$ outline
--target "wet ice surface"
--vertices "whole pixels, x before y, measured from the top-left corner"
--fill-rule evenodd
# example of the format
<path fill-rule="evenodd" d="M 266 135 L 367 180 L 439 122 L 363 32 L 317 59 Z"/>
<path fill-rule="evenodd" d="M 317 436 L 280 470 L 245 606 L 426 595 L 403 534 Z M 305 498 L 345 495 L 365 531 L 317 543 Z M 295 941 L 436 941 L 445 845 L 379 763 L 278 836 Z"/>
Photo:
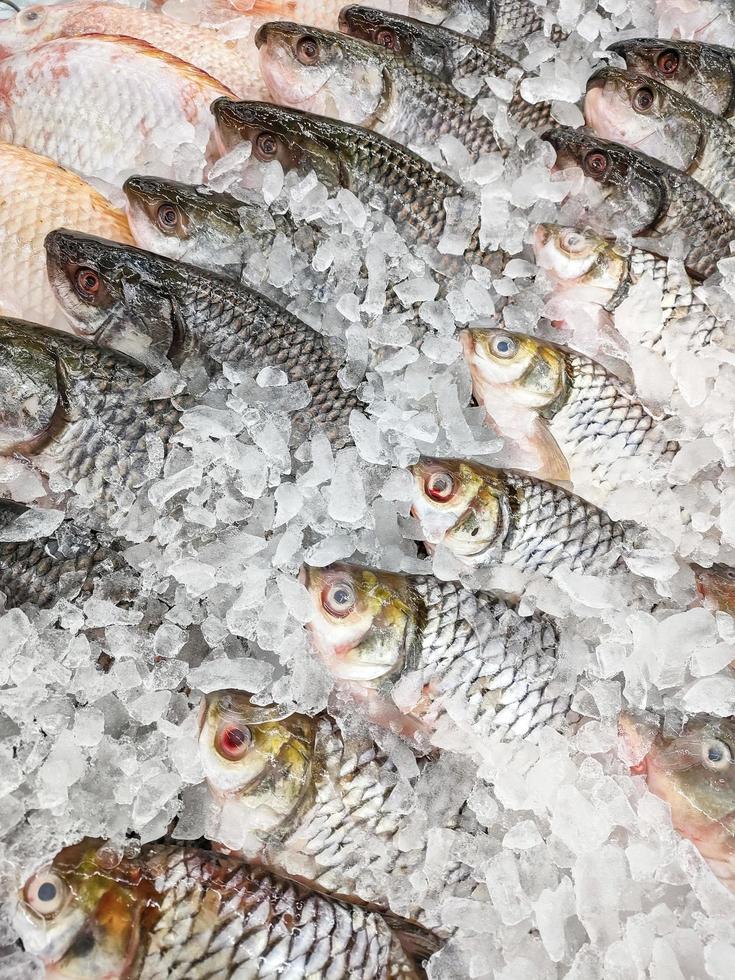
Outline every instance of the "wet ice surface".
<path fill-rule="evenodd" d="M 449 278 L 417 256 L 387 219 L 345 190 L 333 195 L 313 177 L 299 178 L 271 167 L 242 176 L 243 150 L 218 163 L 211 178 L 216 189 L 260 195 L 265 206 L 300 223 L 298 246 L 281 234 L 268 250 L 251 249 L 242 279 L 279 299 L 346 351 L 341 383 L 358 391 L 368 408 L 351 420 L 354 446 L 334 452 L 322 434 L 299 446 L 290 441 L 291 414 L 309 400 L 305 387 L 271 368 L 250 376 L 227 368 L 211 385 L 195 361 L 150 381 L 150 398 L 173 396 L 186 410 L 169 451 L 151 440 L 149 484 L 134 500 L 121 492 L 113 529 L 124 538 L 137 604 L 116 607 L 100 589 L 75 605 L 62 600 L 52 611 L 12 610 L 0 614 L 0 830 L 7 843 L 2 869 L 8 891 L 22 868 L 80 836 L 198 839 L 211 829 L 196 747 L 199 694 L 232 686 L 311 715 L 328 707 L 352 726 L 365 727 L 308 646 L 304 625 L 312 611 L 297 569 L 345 559 L 408 573 L 425 572 L 520 596 L 522 613 L 543 610 L 559 621 L 565 670 L 578 681 L 573 707 L 583 720 L 577 730 L 510 744 L 491 744 L 443 723 L 432 738 L 438 748 L 460 754 L 475 777 L 468 782 L 427 782 L 400 739 L 373 731 L 395 764 L 393 801 L 407 816 L 406 841 L 429 843 L 423 873 L 391 883 L 397 908 L 409 891 L 426 894 L 437 919 L 456 935 L 428 966 L 431 978 L 656 978 L 733 976 L 735 898 L 714 878 L 695 848 L 672 830 L 667 808 L 618 757 L 617 718 L 621 708 L 730 715 L 735 703 L 735 629 L 728 615 L 697 606 L 691 562 L 735 564 L 735 353 L 722 344 L 664 361 L 639 343 L 644 326 L 657 327 L 658 295 L 653 281 L 642 281 L 615 315 L 615 326 L 630 349 L 609 349 L 584 322 L 562 333 L 541 319 L 545 292 L 534 276 L 529 227 L 538 220 L 558 220 L 567 184 L 549 174 L 550 148 L 525 132 L 503 169 L 492 159 L 469 167 L 458 148 L 445 141 L 435 152 L 472 190 L 478 205 L 453 208 L 454 227 L 439 251 L 456 252 L 480 213 L 482 242 L 511 256 L 500 278 L 478 268 Z M 411 480 L 404 468 L 421 454 L 474 456 L 495 465 L 522 465 L 524 458 L 492 433 L 475 405 L 456 333 L 460 327 L 497 314 L 508 325 L 581 349 L 630 374 L 644 400 L 668 417 L 682 448 L 666 474 L 617 487 L 606 500 L 609 514 L 656 529 L 622 575 L 596 578 L 569 572 L 526 578 L 510 569 L 470 571 L 440 547 L 433 559 L 420 556 L 418 527 L 410 516 Z M 563 0 L 558 18 L 571 37 L 558 48 L 537 37 L 516 53 L 531 74 L 523 95 L 553 100 L 556 120 L 573 126 L 582 121 L 576 105 L 600 50 L 615 37 L 657 33 L 652 4 Z M 735 292 L 735 263 L 728 258 L 699 294 L 726 323 Z M 475 838 L 431 824 L 443 797 L 458 806 L 465 799 L 484 831 Z M 472 868 L 477 887 L 469 898 L 441 896 L 449 850 Z M 33 976 L 32 961 L 15 948 L 12 927 L 2 922 L 0 977 Z M 17 499 L 33 501 L 43 489 L 33 475 L 10 466 L 1 477 Z M 16 531 L 18 541 L 54 529 L 58 512 L 33 511 Z M 409 676 L 393 693 L 399 707 L 416 701 Z"/>

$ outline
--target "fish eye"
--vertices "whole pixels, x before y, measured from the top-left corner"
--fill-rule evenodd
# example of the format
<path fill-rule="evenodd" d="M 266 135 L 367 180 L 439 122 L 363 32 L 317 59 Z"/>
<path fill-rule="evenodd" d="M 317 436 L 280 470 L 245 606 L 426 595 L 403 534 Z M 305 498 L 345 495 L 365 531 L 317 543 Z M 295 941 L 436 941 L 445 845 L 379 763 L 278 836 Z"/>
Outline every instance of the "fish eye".
<path fill-rule="evenodd" d="M 603 176 L 607 170 L 608 166 L 608 158 L 606 154 L 600 151 L 595 150 L 588 153 L 584 158 L 583 165 L 586 172 L 591 176 L 595 178 Z"/>
<path fill-rule="evenodd" d="M 299 61 L 305 65 L 312 65 L 317 61 L 319 53 L 319 46 L 317 40 L 310 36 L 304 36 L 297 41 L 296 48 L 296 53 Z"/>
<path fill-rule="evenodd" d="M 229 761 L 238 761 L 246 755 L 252 744 L 252 736 L 248 727 L 232 723 L 228 723 L 220 727 L 215 738 L 215 748 L 221 756 Z"/>
<path fill-rule="evenodd" d="M 429 498 L 438 502 L 445 502 L 452 497 L 455 489 L 454 480 L 450 473 L 446 471 L 438 471 L 429 475 L 425 481 L 424 485 L 426 494 Z"/>
<path fill-rule="evenodd" d="M 101 287 L 101 280 L 99 274 L 93 269 L 86 267 L 80 267 L 75 274 L 75 281 L 77 292 L 82 298 L 91 302 L 97 297 Z"/>
<path fill-rule="evenodd" d="M 587 240 L 583 234 L 573 229 L 562 229 L 559 236 L 560 244 L 565 251 L 571 254 L 578 254 L 584 251 L 586 246 Z"/>
<path fill-rule="evenodd" d="M 504 359 L 509 359 L 515 356 L 518 351 L 518 343 L 515 338 L 507 334 L 501 334 L 493 337 L 490 346 L 491 352 L 497 357 Z"/>
<path fill-rule="evenodd" d="M 17 16 L 22 26 L 36 26 L 36 23 L 41 19 L 41 12 L 36 8 L 28 8 L 22 12 Z"/>
<path fill-rule="evenodd" d="M 278 149 L 278 139 L 273 133 L 267 132 L 260 132 L 256 138 L 255 143 L 256 152 L 260 159 L 267 160 L 271 160 L 277 155 Z"/>
<path fill-rule="evenodd" d="M 654 105 L 654 93 L 649 87 L 645 86 L 638 89 L 633 96 L 633 107 L 639 111 L 644 112 L 648 111 Z"/>
<path fill-rule="evenodd" d="M 348 615 L 354 609 L 356 602 L 356 597 L 355 592 L 351 584 L 347 582 L 337 582 L 325 590 L 322 595 L 322 604 L 325 610 L 331 615 L 338 618 L 342 618 Z"/>
<path fill-rule="evenodd" d="M 156 222 L 159 228 L 165 232 L 175 229 L 179 220 L 178 212 L 175 206 L 169 202 L 164 202 L 158 208 L 156 214 Z"/>
<path fill-rule="evenodd" d="M 387 27 L 383 27 L 376 31 L 375 36 L 375 43 L 380 45 L 390 50 L 395 50 L 397 47 L 397 40 L 395 32 L 391 29 Z"/>
<path fill-rule="evenodd" d="M 656 59 L 656 65 L 659 71 L 664 75 L 668 77 L 673 76 L 679 68 L 680 60 L 679 54 L 674 50 L 668 49 L 661 52 Z"/>
<path fill-rule="evenodd" d="M 28 881 L 23 891 L 23 900 L 32 911 L 45 918 L 53 917 L 63 908 L 69 897 L 69 890 L 62 878 L 55 872 L 49 869 L 36 874 Z"/>
<path fill-rule="evenodd" d="M 703 740 L 701 748 L 701 753 L 702 761 L 705 767 L 717 771 L 722 771 L 726 770 L 728 766 L 732 764 L 733 758 L 730 747 L 724 742 L 718 739 L 713 738 Z"/>

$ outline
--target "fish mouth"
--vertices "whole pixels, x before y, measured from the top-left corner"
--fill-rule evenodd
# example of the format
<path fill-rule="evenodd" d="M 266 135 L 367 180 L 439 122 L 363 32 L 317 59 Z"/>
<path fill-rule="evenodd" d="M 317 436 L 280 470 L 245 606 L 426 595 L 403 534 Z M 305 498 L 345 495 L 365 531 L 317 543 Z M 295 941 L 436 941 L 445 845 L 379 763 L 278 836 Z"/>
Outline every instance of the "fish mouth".
<path fill-rule="evenodd" d="M 629 771 L 633 775 L 648 775 L 648 758 L 657 730 L 650 722 L 631 712 L 621 712 L 618 721 L 618 731 L 620 746 L 619 757 L 628 764 Z"/>

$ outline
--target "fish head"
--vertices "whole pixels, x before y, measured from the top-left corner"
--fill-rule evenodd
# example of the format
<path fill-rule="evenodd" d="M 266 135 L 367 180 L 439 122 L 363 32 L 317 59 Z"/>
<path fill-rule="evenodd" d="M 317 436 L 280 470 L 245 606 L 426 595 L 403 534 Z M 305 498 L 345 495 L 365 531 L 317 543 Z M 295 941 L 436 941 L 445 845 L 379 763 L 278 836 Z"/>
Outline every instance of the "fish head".
<path fill-rule="evenodd" d="M 357 39 L 380 46 L 417 64 L 433 74 L 443 78 L 451 68 L 445 32 L 425 22 L 387 11 L 356 5 L 343 8 L 339 16 L 339 26 L 341 31 Z"/>
<path fill-rule="evenodd" d="M 623 58 L 629 71 L 646 75 L 681 93 L 717 115 L 722 115 L 730 109 L 735 93 L 735 80 L 730 60 L 726 50 L 717 46 L 679 39 L 635 38 L 613 43 L 607 49 Z"/>
<path fill-rule="evenodd" d="M 566 288 L 578 286 L 590 286 L 613 292 L 619 288 L 626 270 L 626 260 L 614 244 L 590 229 L 580 229 L 545 223 L 537 225 L 534 232 L 533 245 L 537 264 L 560 285 Z"/>
<path fill-rule="evenodd" d="M 145 907 L 154 894 L 139 877 L 132 862 L 127 862 L 101 841 L 86 840 L 63 850 L 52 860 L 35 871 L 24 884 L 19 893 L 14 923 L 26 950 L 40 957 L 46 965 L 46 976 L 74 980 L 122 980 L 129 975 L 139 949 L 140 933 Z"/>
<path fill-rule="evenodd" d="M 703 135 L 703 121 L 698 109 L 664 84 L 646 75 L 606 67 L 599 70 L 589 78 L 584 104 L 585 121 L 598 135 L 637 149 L 678 169 L 687 170 L 696 158 Z"/>
<path fill-rule="evenodd" d="M 564 127 L 557 127 L 541 137 L 552 144 L 556 152 L 555 171 L 563 171 L 569 168 L 580 168 L 583 179 L 580 191 L 587 204 L 587 221 L 596 230 L 609 235 L 611 228 L 619 226 L 639 234 L 655 222 L 667 202 L 667 191 L 661 174 L 654 162 L 630 148 L 583 131 Z"/>
<path fill-rule="evenodd" d="M 49 338 L 49 332 L 32 324 L 9 318 L 0 318 L 0 455 L 24 454 L 33 455 L 53 433 L 56 426 L 63 422 L 68 389 L 70 382 L 65 361 Z"/>
<path fill-rule="evenodd" d="M 30 48 L 59 36 L 63 29 L 63 24 L 67 10 L 58 10 L 46 5 L 36 4 L 21 8 L 14 16 L 0 20 L 0 58 L 5 58 Z"/>
<path fill-rule="evenodd" d="M 676 732 L 665 731 L 662 726 L 625 712 L 619 719 L 622 755 L 631 765 L 632 773 L 645 775 L 649 790 L 669 804 L 674 826 L 678 832 L 692 840 L 707 858 L 731 863 L 735 854 L 735 719 L 702 715 L 693 716 Z"/>
<path fill-rule="evenodd" d="M 262 25 L 254 37 L 258 47 L 262 74 L 271 95 L 284 104 L 340 119 L 354 124 L 369 125 L 379 108 L 389 87 L 384 76 L 386 62 L 391 56 L 384 49 L 340 33 L 280 21 Z"/>
<path fill-rule="evenodd" d="M 314 646 L 335 677 L 370 687 L 378 684 L 401 668 L 414 640 L 418 624 L 417 598 L 404 576 L 344 563 L 336 563 L 322 568 L 305 565 L 301 571 L 301 580 L 309 592 L 313 606 L 313 615 L 307 626 Z"/>
<path fill-rule="evenodd" d="M 707 604 L 713 606 L 717 609 L 735 615 L 735 568 L 720 564 L 715 564 L 708 568 L 694 565 L 696 586 L 698 594 L 704 599 Z"/>
<path fill-rule="evenodd" d="M 242 103 L 220 97 L 213 103 L 212 108 L 224 148 L 229 151 L 242 142 L 251 142 L 253 158 L 262 163 L 279 162 L 285 172 L 292 170 L 305 173 L 312 169 L 325 183 L 341 185 L 344 181 L 341 153 L 350 134 L 337 122 L 294 109 L 267 103 L 248 101 Z"/>
<path fill-rule="evenodd" d="M 126 198 L 129 223 L 137 244 L 143 248 L 175 259 L 196 262 L 212 255 L 220 256 L 235 248 L 242 234 L 241 211 L 246 212 L 248 205 L 228 194 L 213 191 L 205 186 L 192 185 L 153 176 L 133 175 L 126 180 L 123 187 Z"/>
<path fill-rule="evenodd" d="M 411 467 L 415 483 L 411 512 L 420 522 L 430 548 L 441 542 L 458 557 L 476 559 L 485 554 L 497 541 L 507 526 L 509 513 L 507 494 L 498 475 L 482 466 L 463 460 L 423 458 Z"/>
<path fill-rule="evenodd" d="M 243 692 L 228 690 L 211 693 L 204 698 L 200 714 L 199 753 L 210 793 L 215 800 L 236 810 L 243 828 L 267 830 L 281 823 L 294 809 L 308 790 L 311 782 L 315 732 L 315 721 L 306 716 L 284 712 L 275 706 L 258 706 Z"/>

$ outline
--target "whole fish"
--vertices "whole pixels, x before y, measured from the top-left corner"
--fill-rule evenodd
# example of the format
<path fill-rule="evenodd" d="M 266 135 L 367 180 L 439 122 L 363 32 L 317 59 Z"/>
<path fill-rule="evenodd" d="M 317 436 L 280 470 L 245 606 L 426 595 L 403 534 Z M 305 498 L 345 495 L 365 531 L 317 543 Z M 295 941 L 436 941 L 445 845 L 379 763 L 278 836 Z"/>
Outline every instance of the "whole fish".
<path fill-rule="evenodd" d="M 337 448 L 350 443 L 349 416 L 363 405 L 353 391 L 344 391 L 337 376 L 344 358 L 330 348 L 325 338 L 302 321 L 267 298 L 229 278 L 129 246 L 121 246 L 95 237 L 59 230 L 48 236 L 46 243 L 50 279 L 61 306 L 77 332 L 100 343 L 133 351 L 142 337 L 162 346 L 161 353 L 176 361 L 195 351 L 219 365 L 226 363 L 238 369 L 258 372 L 269 365 L 285 372 L 290 382 L 304 381 L 311 398 L 310 405 L 294 414 L 295 425 L 306 432 L 318 424 Z"/>
<path fill-rule="evenodd" d="M 691 100 L 650 77 L 613 68 L 602 68 L 589 79 L 584 105 L 585 121 L 598 135 L 635 148 L 693 177 L 731 210 L 735 210 L 735 130 L 728 123 Z"/>
<path fill-rule="evenodd" d="M 542 615 L 522 617 L 503 600 L 486 592 L 470 592 L 455 582 L 441 581 L 430 576 L 396 574 L 339 562 L 324 568 L 302 566 L 301 579 L 310 593 L 314 614 L 307 626 L 314 647 L 334 677 L 340 689 L 351 695 L 378 724 L 397 728 L 421 742 L 447 714 L 473 730 L 499 738 L 525 736 L 541 725 L 561 723 L 572 699 L 567 685 L 556 677 L 558 636 L 553 621 Z M 400 680 L 409 687 L 396 702 L 391 693 Z"/>
<path fill-rule="evenodd" d="M 118 186 L 132 172 L 143 169 L 184 180 L 201 180 L 207 162 L 215 156 L 210 104 L 215 98 L 231 95 L 230 90 L 191 65 L 135 39 L 92 35 L 51 40 L 0 61 L 0 138 L 48 156 L 78 172 Z"/>
<path fill-rule="evenodd" d="M 561 170 L 571 167 L 581 168 L 584 175 L 583 193 L 592 204 L 586 217 L 593 229 L 608 236 L 618 227 L 638 235 L 659 238 L 670 235 L 682 236 L 687 246 L 685 264 L 694 274 L 705 278 L 714 272 L 719 259 L 729 254 L 729 244 L 735 237 L 735 219 L 729 210 L 694 179 L 644 154 L 578 130 L 560 126 L 544 135 L 557 152 L 556 169 Z"/>
<path fill-rule="evenodd" d="M 350 896 L 387 908 L 391 906 L 391 884 L 422 869 L 427 856 L 424 842 L 406 846 L 408 816 L 390 805 L 389 798 L 394 789 L 395 766 L 367 736 L 342 732 L 337 722 L 326 713 L 313 717 L 286 713 L 274 705 L 258 706 L 242 691 L 220 691 L 206 696 L 200 716 L 199 753 L 212 803 L 213 819 L 208 835 L 229 850 L 278 872 L 294 874 L 325 893 Z M 431 816 L 433 826 L 483 833 L 459 799 L 455 805 L 438 804 Z M 465 863 L 454 859 L 442 885 L 442 893 L 457 899 L 478 887 Z M 441 934 L 447 932 L 415 897 L 413 907 L 400 910 Z M 438 766 L 431 758 L 416 760 L 422 774 Z"/>
<path fill-rule="evenodd" d="M 645 776 L 649 790 L 669 804 L 673 826 L 677 832 L 692 841 L 723 885 L 735 893 L 735 723 L 732 719 L 701 715 L 692 716 L 679 731 L 672 731 L 631 714 L 623 713 L 619 721 L 619 728 L 626 761 L 632 761 L 631 773 Z"/>
<path fill-rule="evenodd" d="M 467 460 L 423 458 L 410 468 L 415 479 L 411 513 L 419 520 L 429 550 L 440 543 L 469 566 L 482 567 L 504 564 L 529 572 L 549 574 L 562 567 L 586 573 L 602 572 L 613 567 L 633 540 L 632 530 L 609 517 L 606 512 L 561 487 L 510 470 L 491 468 Z"/>
<path fill-rule="evenodd" d="M 134 492 L 153 476 L 149 444 L 152 440 L 166 451 L 170 437 L 180 428 L 180 413 L 168 399 L 149 400 L 142 389 L 151 378 L 147 369 L 117 352 L 98 348 L 71 334 L 4 317 L 0 321 L 0 458 L 20 459 L 43 478 L 51 478 L 55 489 L 65 485 L 85 496 L 84 504 L 95 513 L 109 517 L 111 513 L 130 508 Z"/>
<path fill-rule="evenodd" d="M 63 850 L 28 878 L 18 894 L 14 923 L 26 950 L 42 958 L 48 976 L 77 980 L 81 977 L 134 980 L 219 978 L 227 980 L 312 977 L 339 980 L 418 980 L 422 973 L 400 941 L 429 953 L 439 944 L 424 930 L 398 919 L 405 932 L 392 932 L 383 916 L 310 891 L 289 879 L 280 879 L 232 858 L 187 846 L 145 845 L 133 857 L 103 841 L 88 839 Z"/>
<path fill-rule="evenodd" d="M 56 312 L 56 303 L 46 275 L 43 241 L 48 232 L 59 225 L 70 225 L 83 231 L 96 232 L 118 241 L 129 243 L 133 241 L 125 214 L 111 205 L 103 195 L 76 175 L 60 167 L 53 161 L 21 147 L 0 143 L 0 251 L 3 257 L 3 276 L 0 285 L 0 314 L 49 323 Z"/>
<path fill-rule="evenodd" d="M 241 97 L 262 98 L 266 92 L 253 55 L 251 39 L 227 39 L 220 33 L 158 13 L 100 0 L 73 0 L 51 5 L 41 4 L 24 7 L 14 16 L 0 21 L 0 59 L 29 49 L 49 40 L 95 34 L 130 37 L 146 43 L 200 69 Z"/>
<path fill-rule="evenodd" d="M 624 59 L 629 70 L 649 76 L 693 100 L 716 115 L 731 118 L 735 112 L 735 50 L 719 45 L 678 39 L 634 38 L 609 44 L 608 49 Z"/>
<path fill-rule="evenodd" d="M 449 85 L 467 79 L 483 80 L 493 76 L 505 77 L 509 71 L 515 71 L 516 84 L 523 74 L 523 69 L 517 62 L 497 50 L 491 43 L 416 19 L 368 7 L 350 6 L 344 8 L 340 15 L 340 29 L 350 35 L 383 47 L 415 63 Z M 528 103 L 516 89 L 507 109 L 511 117 L 523 126 L 540 130 L 549 125 L 551 118 L 551 107 L 549 103 Z"/>
<path fill-rule="evenodd" d="M 461 141 L 474 161 L 483 154 L 494 152 L 508 153 L 497 144 L 491 122 L 477 112 L 472 101 L 410 60 L 380 45 L 372 44 L 347 35 L 287 22 L 271 22 L 261 26 L 255 36 L 263 76 L 273 101 L 366 127 L 404 144 L 433 145 L 442 135 L 452 135 Z"/>
<path fill-rule="evenodd" d="M 62 599 L 69 601 L 86 598 L 92 592 L 95 581 L 102 577 L 109 586 L 116 572 L 129 570 L 118 546 L 103 544 L 97 533 L 68 520 L 63 522 L 53 533 L 27 540 L 16 530 L 22 518 L 33 514 L 27 506 L 2 499 L 0 503 L 0 590 L 6 597 L 6 609 L 30 603 L 43 609 Z M 124 589 L 116 595 L 117 600 L 131 598 Z"/>
<path fill-rule="evenodd" d="M 581 230 L 550 224 L 539 224 L 535 230 L 533 243 L 537 264 L 551 281 L 553 291 L 543 312 L 558 325 L 566 321 L 573 323 L 584 309 L 597 324 L 601 338 L 614 330 L 613 314 L 645 274 L 661 287 L 662 295 L 662 323 L 647 330 L 639 338 L 640 343 L 667 356 L 677 353 L 680 337 L 688 350 L 699 350 L 715 339 L 721 329 L 715 316 L 695 293 L 697 282 L 691 279 L 680 264 L 636 247 L 625 249 L 587 229 Z"/>
<path fill-rule="evenodd" d="M 244 140 L 252 143 L 254 157 L 261 162 L 278 161 L 284 169 L 306 174 L 312 170 L 327 186 L 347 188 L 367 204 L 375 204 L 416 242 L 437 248 L 448 219 L 442 202 L 461 194 L 460 186 L 448 176 L 436 170 L 426 161 L 400 144 L 369 130 L 316 115 L 265 103 L 239 102 L 222 99 L 216 101 L 213 108 L 224 147 L 229 151 Z M 476 231 L 463 256 L 467 261 L 490 266 L 497 262 L 495 255 L 482 251 Z M 437 256 L 436 261 L 453 272 L 461 256 Z"/>
<path fill-rule="evenodd" d="M 465 329 L 460 336 L 470 373 L 475 399 L 484 407 L 495 430 L 533 455 L 537 461 L 536 476 L 551 480 L 571 480 L 576 492 L 599 504 L 611 489 L 630 479 L 649 483 L 657 463 L 667 465 L 679 448 L 665 434 L 665 428 L 624 384 L 600 364 L 576 352 L 528 335 L 511 333 L 501 328 Z"/>
<path fill-rule="evenodd" d="M 707 568 L 694 565 L 695 577 L 697 592 L 704 601 L 704 604 L 720 611 L 726 612 L 735 617 L 735 569 L 721 564 L 715 564 Z"/>

